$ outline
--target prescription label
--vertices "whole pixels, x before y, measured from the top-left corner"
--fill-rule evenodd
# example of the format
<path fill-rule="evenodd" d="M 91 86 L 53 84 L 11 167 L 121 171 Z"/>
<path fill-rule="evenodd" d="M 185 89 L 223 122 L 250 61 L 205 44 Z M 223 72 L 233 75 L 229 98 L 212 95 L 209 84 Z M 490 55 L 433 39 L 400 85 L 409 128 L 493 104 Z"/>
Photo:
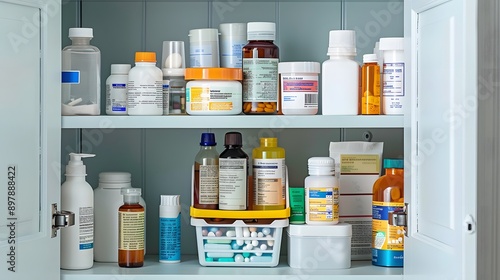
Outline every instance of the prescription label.
<path fill-rule="evenodd" d="M 285 159 L 254 159 L 253 164 L 254 186 L 254 199 L 255 205 L 281 205 L 285 199 L 286 191 L 285 178 L 286 172 Z"/>
<path fill-rule="evenodd" d="M 215 88 L 205 87 L 191 87 L 186 89 L 186 99 L 190 104 L 190 110 L 194 112 L 195 111 L 229 111 L 233 110 L 234 106 L 234 102 L 233 102 L 235 98 L 241 98 L 241 92 L 234 93 L 234 87 L 219 87 Z"/>
<path fill-rule="evenodd" d="M 404 63 L 384 63 L 383 82 L 383 96 L 404 96 Z"/>
<path fill-rule="evenodd" d="M 93 207 L 80 207 L 79 210 L 79 249 L 82 250 L 93 249 L 94 223 L 94 218 Z"/>
<path fill-rule="evenodd" d="M 218 204 L 219 180 L 219 165 L 199 165 L 199 204 Z"/>
<path fill-rule="evenodd" d="M 404 243 L 404 234 L 405 232 L 404 227 L 390 225 L 388 221 L 390 213 L 400 210 L 404 207 L 404 203 L 384 202 L 373 201 L 372 230 L 372 242 L 373 254 L 372 259 L 376 264 L 385 265 L 398 266 L 399 261 L 402 263 Z"/>
<path fill-rule="evenodd" d="M 282 100 L 283 103 L 282 106 L 283 109 L 295 109 L 314 108 L 318 108 L 318 75 L 302 76 L 282 76 L 281 82 Z"/>
<path fill-rule="evenodd" d="M 329 222 L 338 221 L 339 217 L 339 213 L 338 209 L 339 203 L 339 187 L 311 187 L 307 189 L 306 198 L 308 201 L 308 207 L 307 211 L 309 215 L 309 220 L 312 221 L 325 222 Z"/>
<path fill-rule="evenodd" d="M 119 250 L 144 250 L 144 237 L 145 239 L 144 230 L 144 217 L 145 219 L 144 212 L 133 212 L 119 211 Z"/>
<path fill-rule="evenodd" d="M 340 157 L 340 175 L 379 175 L 380 169 L 380 159 L 378 155 L 374 154 L 341 154 Z"/>
<path fill-rule="evenodd" d="M 278 59 L 274 58 L 243 58 L 243 102 L 277 102 L 278 96 Z"/>

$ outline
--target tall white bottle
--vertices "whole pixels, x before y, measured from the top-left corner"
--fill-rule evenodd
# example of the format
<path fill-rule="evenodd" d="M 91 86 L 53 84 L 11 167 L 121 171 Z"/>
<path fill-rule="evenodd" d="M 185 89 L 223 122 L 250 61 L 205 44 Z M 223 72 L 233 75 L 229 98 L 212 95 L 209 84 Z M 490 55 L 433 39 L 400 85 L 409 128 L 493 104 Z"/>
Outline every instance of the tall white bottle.
<path fill-rule="evenodd" d="M 358 115 L 359 78 L 360 66 L 354 59 L 356 55 L 356 48 L 355 31 L 351 30 L 332 30 L 329 34 L 329 46 L 327 55 L 331 58 L 323 62 L 322 67 L 322 115 Z"/>
<path fill-rule="evenodd" d="M 94 205 L 93 188 L 85 181 L 86 173 L 86 166 L 83 165 L 82 158 L 90 157 L 94 157 L 94 154 L 83 154 L 69 153 L 70 159 L 66 168 L 66 180 L 61 187 L 61 209 L 75 213 L 75 222 L 74 226 L 66 228 L 61 231 L 61 242 L 60 267 L 63 269 L 87 269 L 93 267 L 93 249 L 94 227 Z"/>

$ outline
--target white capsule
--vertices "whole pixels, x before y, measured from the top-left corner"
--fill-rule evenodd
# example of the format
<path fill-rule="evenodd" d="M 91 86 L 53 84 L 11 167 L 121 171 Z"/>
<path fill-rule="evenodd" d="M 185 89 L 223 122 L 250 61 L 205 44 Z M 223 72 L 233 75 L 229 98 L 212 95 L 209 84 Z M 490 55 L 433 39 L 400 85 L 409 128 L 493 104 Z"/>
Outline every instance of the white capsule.
<path fill-rule="evenodd" d="M 236 244 L 239 246 L 243 246 L 244 243 L 245 245 L 244 240 L 238 239 L 237 241 L 236 239 Z"/>
<path fill-rule="evenodd" d="M 233 230 L 229 230 L 226 232 L 226 236 L 229 237 L 234 237 L 236 236 L 236 232 Z"/>
<path fill-rule="evenodd" d="M 235 262 L 244 262 L 244 258 L 243 255 L 240 254 L 236 254 L 234 257 Z"/>
<path fill-rule="evenodd" d="M 208 235 L 207 236 L 211 237 L 215 237 L 215 235 L 216 237 L 215 232 L 208 232 Z"/>
<path fill-rule="evenodd" d="M 244 262 L 250 262 L 250 258 L 246 257 L 244 260 Z"/>
<path fill-rule="evenodd" d="M 264 251 L 265 250 L 267 250 L 267 245 L 265 244 L 261 244 L 260 247 L 260 249 Z"/>
<path fill-rule="evenodd" d="M 270 246 L 274 246 L 274 240 L 267 240 L 267 245 Z"/>
<path fill-rule="evenodd" d="M 247 246 L 246 244 L 246 250 L 252 250 L 254 246 L 252 244 L 248 244 Z"/>
<path fill-rule="evenodd" d="M 258 232 L 257 237 L 260 238 L 264 237 L 264 234 L 262 232 Z"/>
<path fill-rule="evenodd" d="M 258 247 L 259 245 L 259 241 L 257 240 L 253 240 L 251 244 L 255 247 Z"/>
<path fill-rule="evenodd" d="M 255 248 L 254 253 L 256 256 L 262 256 L 262 253 L 259 248 Z"/>
<path fill-rule="evenodd" d="M 250 233 L 250 237 L 255 238 L 256 238 L 258 234 L 256 234 L 258 233 L 254 231 Z"/>
<path fill-rule="evenodd" d="M 251 240 L 245 240 L 244 243 L 248 245 L 249 244 L 251 244 Z"/>
<path fill-rule="evenodd" d="M 271 233 L 271 229 L 267 227 L 266 227 L 262 229 L 262 233 L 265 235 L 269 235 Z"/>
<path fill-rule="evenodd" d="M 249 232 L 248 228 L 243 228 L 243 237 L 250 237 L 250 230 Z"/>

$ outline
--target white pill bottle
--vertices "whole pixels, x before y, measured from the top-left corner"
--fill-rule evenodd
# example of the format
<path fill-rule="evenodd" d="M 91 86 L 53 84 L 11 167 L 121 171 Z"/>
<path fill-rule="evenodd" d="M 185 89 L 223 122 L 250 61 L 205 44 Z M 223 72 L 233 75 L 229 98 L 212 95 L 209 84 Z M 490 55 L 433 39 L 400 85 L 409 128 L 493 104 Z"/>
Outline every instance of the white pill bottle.
<path fill-rule="evenodd" d="M 127 107 L 128 115 L 163 115 L 163 71 L 156 66 L 156 53 L 152 52 L 136 52 L 135 57 L 135 66 L 130 70 L 128 80 L 128 85 Z"/>
<path fill-rule="evenodd" d="M 404 54 L 404 38 L 400 37 L 395 37 L 391 38 L 380 38 L 379 49 L 383 56 L 383 84 L 382 88 L 383 92 L 382 95 L 383 97 L 382 104 L 383 102 L 382 113 L 386 115 L 404 115 L 404 98 L 405 94 L 404 85 L 404 75 L 405 71 Z"/>
<path fill-rule="evenodd" d="M 311 157 L 308 161 L 309 176 L 305 178 L 305 200 L 306 224 L 327 225 L 337 224 L 339 221 L 339 186 L 337 178 L 334 176 L 335 172 L 335 168 L 334 159 L 329 157 Z"/>
<path fill-rule="evenodd" d="M 111 115 L 127 115 L 127 92 L 128 74 L 131 68 L 131 64 L 111 64 L 111 75 L 107 78 L 106 83 L 106 114 Z"/>

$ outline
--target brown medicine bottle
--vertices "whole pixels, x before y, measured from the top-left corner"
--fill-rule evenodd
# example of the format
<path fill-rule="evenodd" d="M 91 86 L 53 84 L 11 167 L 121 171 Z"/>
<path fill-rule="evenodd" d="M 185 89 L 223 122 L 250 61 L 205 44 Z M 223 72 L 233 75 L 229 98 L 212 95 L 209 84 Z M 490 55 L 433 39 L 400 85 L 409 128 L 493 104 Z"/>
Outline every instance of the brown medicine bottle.
<path fill-rule="evenodd" d="M 244 114 L 274 114 L 277 112 L 278 92 L 278 73 L 279 49 L 273 42 L 275 39 L 275 23 L 271 22 L 249 22 L 247 25 L 247 34 L 248 44 L 244 46 L 242 50 L 243 56 L 243 110 Z"/>
<path fill-rule="evenodd" d="M 363 61 L 364 63 L 361 69 L 361 96 L 360 100 L 361 112 L 362 115 L 380 115 L 381 113 L 380 83 L 380 68 L 377 62 L 377 58 L 376 54 L 365 54 L 363 57 Z"/>
<path fill-rule="evenodd" d="M 145 224 L 145 208 L 139 204 L 141 193 L 141 189 L 135 188 L 122 188 L 121 193 L 123 196 L 124 204 L 119 208 L 118 217 L 118 221 L 119 225 L 118 230 L 119 238 L 118 249 L 118 263 L 120 267 L 142 267 L 144 263 Z"/>

